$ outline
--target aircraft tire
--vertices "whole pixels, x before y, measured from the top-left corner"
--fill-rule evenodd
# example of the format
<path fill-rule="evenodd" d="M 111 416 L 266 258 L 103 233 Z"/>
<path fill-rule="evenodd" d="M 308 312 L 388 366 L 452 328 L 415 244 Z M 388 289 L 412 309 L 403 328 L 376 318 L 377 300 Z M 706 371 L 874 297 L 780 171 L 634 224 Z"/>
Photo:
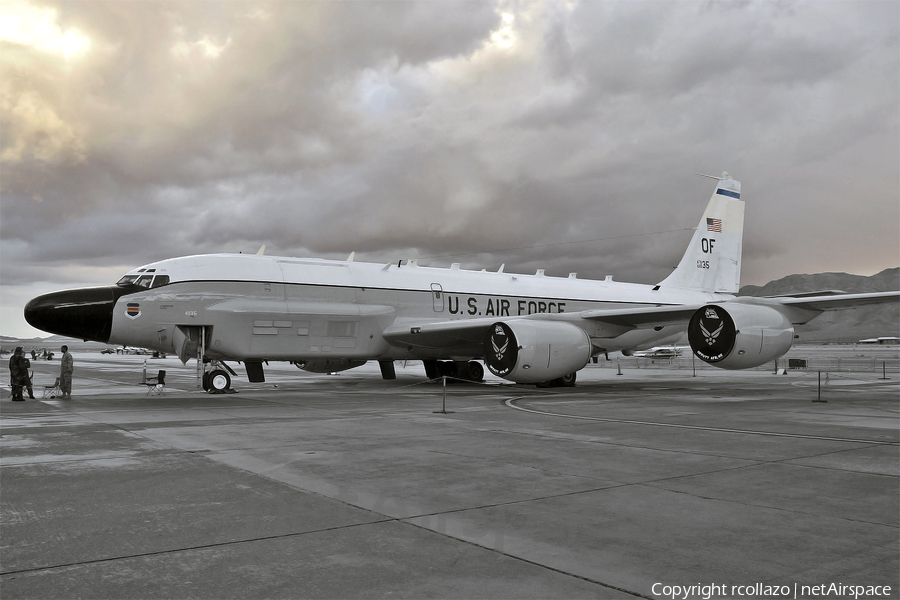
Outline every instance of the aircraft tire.
<path fill-rule="evenodd" d="M 455 378 L 459 376 L 459 370 L 458 366 L 455 362 L 451 361 L 438 361 L 438 367 L 440 376 L 445 376 L 451 378 Z"/>
<path fill-rule="evenodd" d="M 480 382 L 484 381 L 484 368 L 479 362 L 475 361 L 468 362 L 469 375 L 469 379 L 474 382 Z"/>
<path fill-rule="evenodd" d="M 220 393 L 229 389 L 231 384 L 231 379 L 229 374 L 225 371 L 217 368 L 208 374 L 208 390 L 212 393 Z"/>
<path fill-rule="evenodd" d="M 572 372 L 558 379 L 558 385 L 561 387 L 575 387 L 577 375 L 576 372 Z"/>
<path fill-rule="evenodd" d="M 423 360 L 423 362 L 426 374 L 426 377 L 430 380 L 436 379 L 440 377 L 440 374 L 438 365 L 438 361 L 434 360 Z"/>

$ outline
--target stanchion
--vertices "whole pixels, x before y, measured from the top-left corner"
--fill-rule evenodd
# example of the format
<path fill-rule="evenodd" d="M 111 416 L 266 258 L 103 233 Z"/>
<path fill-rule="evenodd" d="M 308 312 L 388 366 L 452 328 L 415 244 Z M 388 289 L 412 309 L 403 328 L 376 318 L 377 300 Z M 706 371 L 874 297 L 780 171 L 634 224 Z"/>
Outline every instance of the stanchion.
<path fill-rule="evenodd" d="M 453 414 L 454 411 L 446 411 L 446 398 L 447 380 L 447 376 L 442 376 L 443 384 L 443 392 L 442 411 L 433 411 L 434 413 L 439 414 Z"/>
<path fill-rule="evenodd" d="M 880 380 L 886 380 L 890 379 L 886 377 L 886 361 L 883 361 L 883 374 L 881 378 L 878 379 Z"/>
<path fill-rule="evenodd" d="M 619 362 L 619 358 L 617 356 L 617 368 L 618 370 L 617 375 L 622 375 L 621 367 Z"/>
<path fill-rule="evenodd" d="M 141 385 L 145 385 L 147 381 L 147 359 L 145 358 L 143 362 L 143 367 L 142 378 Z"/>
<path fill-rule="evenodd" d="M 821 395 L 821 371 L 819 371 L 818 374 L 818 380 L 817 399 L 812 401 L 812 402 L 827 403 L 827 400 L 822 400 Z M 827 374 L 826 376 L 826 381 L 827 379 Z"/>

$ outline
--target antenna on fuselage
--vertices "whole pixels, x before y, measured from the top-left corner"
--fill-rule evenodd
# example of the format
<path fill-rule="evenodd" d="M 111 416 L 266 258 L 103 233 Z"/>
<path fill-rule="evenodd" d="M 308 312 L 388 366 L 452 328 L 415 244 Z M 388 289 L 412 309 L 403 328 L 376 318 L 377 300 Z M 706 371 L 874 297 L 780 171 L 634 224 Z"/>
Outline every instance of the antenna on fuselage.
<path fill-rule="evenodd" d="M 264 243 L 256 253 L 258 255 L 264 255 L 265 249 L 266 249 L 266 245 Z"/>

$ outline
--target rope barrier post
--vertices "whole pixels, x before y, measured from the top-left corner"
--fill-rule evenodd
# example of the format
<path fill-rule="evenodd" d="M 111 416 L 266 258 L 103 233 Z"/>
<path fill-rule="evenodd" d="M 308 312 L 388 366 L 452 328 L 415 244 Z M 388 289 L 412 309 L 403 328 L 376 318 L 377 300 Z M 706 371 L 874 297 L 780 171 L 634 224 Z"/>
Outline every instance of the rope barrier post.
<path fill-rule="evenodd" d="M 812 401 L 813 402 L 823 403 L 827 403 L 827 400 L 822 400 L 821 395 L 821 371 L 818 371 L 818 382 L 817 395 L 817 399 Z"/>
<path fill-rule="evenodd" d="M 433 411 L 434 413 L 441 414 L 453 414 L 454 411 L 446 411 L 446 401 L 447 379 L 447 375 L 442 376 L 443 384 L 443 393 L 442 410 L 438 411 Z"/>
<path fill-rule="evenodd" d="M 878 379 L 882 380 L 885 380 L 890 379 L 886 377 L 886 361 L 883 361 L 883 374 L 881 378 Z"/>
<path fill-rule="evenodd" d="M 619 362 L 619 358 L 617 356 L 617 368 L 618 370 L 617 375 L 622 375 L 621 367 Z"/>
<path fill-rule="evenodd" d="M 143 362 L 143 366 L 142 379 L 141 383 L 142 385 L 146 384 L 147 378 L 147 359 L 145 358 Z"/>

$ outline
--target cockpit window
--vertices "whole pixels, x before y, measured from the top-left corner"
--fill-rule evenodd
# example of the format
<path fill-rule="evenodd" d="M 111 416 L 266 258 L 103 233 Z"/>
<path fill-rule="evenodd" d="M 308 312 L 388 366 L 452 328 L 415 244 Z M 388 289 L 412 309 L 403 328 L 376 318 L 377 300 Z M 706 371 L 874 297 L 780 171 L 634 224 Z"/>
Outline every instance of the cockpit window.
<path fill-rule="evenodd" d="M 144 288 L 155 288 L 170 284 L 170 277 L 167 275 L 159 275 L 155 276 L 148 272 L 148 274 L 131 274 L 123 276 L 117 283 L 117 285 L 123 287 L 138 286 Z"/>
<path fill-rule="evenodd" d="M 166 285 L 168 284 L 170 280 L 168 275 L 157 275 L 154 280 L 151 287 L 154 288 Z"/>
<path fill-rule="evenodd" d="M 133 285 L 139 276 L 137 275 L 124 275 L 117 283 L 118 286 L 128 286 Z"/>

